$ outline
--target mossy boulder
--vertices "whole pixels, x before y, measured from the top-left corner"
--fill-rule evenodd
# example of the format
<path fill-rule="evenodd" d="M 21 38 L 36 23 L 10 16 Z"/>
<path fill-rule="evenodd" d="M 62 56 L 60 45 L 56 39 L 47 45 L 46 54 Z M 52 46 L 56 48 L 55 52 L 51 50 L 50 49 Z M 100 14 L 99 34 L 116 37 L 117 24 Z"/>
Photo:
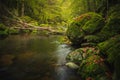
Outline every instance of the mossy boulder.
<path fill-rule="evenodd" d="M 67 59 L 66 57 L 67 61 L 68 61 L 72 62 L 78 65 L 79 65 L 78 73 L 79 73 L 84 80 L 103 80 L 101 79 L 106 80 L 111 80 L 108 78 L 110 77 L 106 75 L 109 74 L 109 69 L 108 71 L 107 67 L 104 62 L 106 60 L 100 56 L 100 52 L 99 52 L 98 48 L 90 47 L 83 47 L 85 48 L 81 48 L 77 49 L 74 51 L 68 54 Z"/>
<path fill-rule="evenodd" d="M 100 37 L 96 35 L 88 35 L 83 38 L 88 42 L 91 42 L 96 43 L 100 42 Z"/>
<path fill-rule="evenodd" d="M 97 34 L 101 39 L 101 41 L 104 41 L 114 36 L 119 34 L 120 32 L 120 8 L 117 6 L 120 6 L 120 5 L 117 5 L 113 7 L 112 6 L 109 12 L 109 16 L 106 22 L 106 23 L 105 27 L 101 30 L 99 34 Z"/>
<path fill-rule="evenodd" d="M 67 55 L 66 60 L 72 62 L 79 64 L 90 55 L 94 54 L 98 54 L 99 52 L 100 51 L 96 48 L 90 47 L 84 47 L 86 48 L 82 48 L 76 49 L 76 50 L 72 52 Z"/>
<path fill-rule="evenodd" d="M 105 41 L 98 44 L 98 46 L 101 52 L 108 56 L 108 61 L 111 63 L 115 61 L 118 55 L 120 55 L 120 35 L 116 35 L 118 36 L 113 37 L 108 40 Z"/>
<path fill-rule="evenodd" d="M 79 44 L 85 41 L 84 38 L 86 35 L 90 34 L 94 34 L 100 31 L 101 30 L 105 23 L 103 17 L 96 13 L 87 13 L 85 14 L 84 14 L 74 19 L 68 28 L 67 33 L 67 35 L 70 40 L 73 44 Z"/>
<path fill-rule="evenodd" d="M 107 57 L 107 62 L 111 65 L 112 69 L 113 71 L 114 69 L 114 80 L 119 80 L 120 72 L 120 61 L 119 63 L 120 59 L 120 35 L 116 35 L 118 36 L 115 36 L 99 44 L 98 43 L 99 50 L 100 48 L 101 53 L 105 54 Z"/>
<path fill-rule="evenodd" d="M 101 31 L 98 35 L 101 37 L 102 41 L 106 40 L 114 36 L 119 34 L 120 30 L 120 18 L 113 18 L 109 20 L 106 25 Z"/>
<path fill-rule="evenodd" d="M 108 16 L 116 17 L 120 17 L 120 13 L 119 15 L 120 11 L 120 4 L 117 4 L 117 5 L 110 7 L 110 9 L 108 13 Z"/>
<path fill-rule="evenodd" d="M 92 54 L 94 55 L 91 55 L 84 60 L 82 62 L 79 69 L 79 73 L 84 80 L 86 79 L 87 80 L 88 78 L 92 78 L 89 80 L 101 80 L 101 78 L 104 78 L 104 80 L 111 80 L 106 77 L 108 75 L 106 75 L 108 72 L 106 65 L 104 63 L 104 59 L 102 58 L 98 55 Z"/>
<path fill-rule="evenodd" d="M 67 55 L 66 60 L 69 62 L 73 62 L 78 64 L 79 63 L 83 60 L 83 53 L 84 53 L 82 49 L 80 49 L 82 48 L 78 49 L 72 52 Z"/>

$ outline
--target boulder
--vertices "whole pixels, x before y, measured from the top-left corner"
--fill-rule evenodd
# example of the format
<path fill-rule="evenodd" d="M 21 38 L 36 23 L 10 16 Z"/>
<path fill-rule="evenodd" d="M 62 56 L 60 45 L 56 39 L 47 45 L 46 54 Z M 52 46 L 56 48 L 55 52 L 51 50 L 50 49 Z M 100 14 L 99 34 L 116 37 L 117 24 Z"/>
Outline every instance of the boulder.
<path fill-rule="evenodd" d="M 72 69 L 78 69 L 80 67 L 78 65 L 72 62 L 67 62 L 65 65 Z"/>
<path fill-rule="evenodd" d="M 119 34 L 120 32 L 120 8 L 117 6 L 120 6 L 120 5 L 116 5 L 116 6 L 110 8 L 109 15 L 107 16 L 109 16 L 107 20 L 106 21 L 106 25 L 104 27 L 97 35 L 98 36 L 101 38 L 101 41 L 104 41 L 112 37 L 114 37 L 114 36 Z"/>
<path fill-rule="evenodd" d="M 76 44 L 80 44 L 86 41 L 84 38 L 85 36 L 89 34 L 89 35 L 92 34 L 90 35 L 98 33 L 103 27 L 105 23 L 103 17 L 96 13 L 87 13 L 85 14 L 84 14 L 74 19 L 70 25 L 67 30 L 67 33 L 66 33 L 71 42 L 76 45 Z"/>
<path fill-rule="evenodd" d="M 68 54 L 66 58 L 67 61 L 73 62 L 78 64 L 79 63 L 83 60 L 83 53 L 84 53 L 82 49 L 78 49 Z"/>
<path fill-rule="evenodd" d="M 86 47 L 77 49 L 76 50 L 69 53 L 66 58 L 67 61 L 73 62 L 77 64 L 79 64 L 90 55 L 97 54 L 99 54 L 99 50 L 97 48 L 91 47 Z"/>
<path fill-rule="evenodd" d="M 96 55 L 92 54 L 94 55 L 89 55 L 89 57 L 88 57 L 84 60 L 82 62 L 80 66 L 79 71 L 78 71 L 81 76 L 84 80 L 90 77 L 91 79 L 96 80 L 100 80 L 100 78 L 104 78 L 103 77 L 108 75 L 105 74 L 109 71 L 108 70 L 105 64 L 104 63 L 104 59 L 99 56 L 100 55 Z M 107 80 L 111 80 L 109 79 L 104 79 Z"/>

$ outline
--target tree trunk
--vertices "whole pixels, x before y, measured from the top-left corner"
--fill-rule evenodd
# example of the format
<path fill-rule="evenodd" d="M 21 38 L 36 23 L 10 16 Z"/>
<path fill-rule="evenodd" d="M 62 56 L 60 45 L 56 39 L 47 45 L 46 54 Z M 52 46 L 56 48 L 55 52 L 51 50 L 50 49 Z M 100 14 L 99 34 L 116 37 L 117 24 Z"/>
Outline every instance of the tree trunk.
<path fill-rule="evenodd" d="M 21 7 L 21 16 L 24 16 L 24 8 L 25 4 L 24 6 L 24 0 L 22 0 Z"/>
<path fill-rule="evenodd" d="M 87 10 L 88 12 L 92 10 L 91 9 L 90 0 L 88 0 L 86 1 L 87 5 L 86 4 Z"/>
<path fill-rule="evenodd" d="M 109 0 L 107 0 L 106 4 L 107 2 L 107 7 L 106 16 L 106 20 L 108 18 L 108 14 L 109 6 Z"/>
<path fill-rule="evenodd" d="M 96 12 L 96 0 L 93 0 L 93 11 Z"/>

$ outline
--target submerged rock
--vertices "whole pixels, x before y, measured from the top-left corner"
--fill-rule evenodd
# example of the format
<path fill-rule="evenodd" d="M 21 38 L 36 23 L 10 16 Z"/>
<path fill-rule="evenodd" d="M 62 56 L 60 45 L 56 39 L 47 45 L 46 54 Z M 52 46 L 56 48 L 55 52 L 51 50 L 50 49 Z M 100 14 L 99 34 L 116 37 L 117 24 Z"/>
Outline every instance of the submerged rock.
<path fill-rule="evenodd" d="M 13 64 L 13 59 L 16 57 L 13 55 L 6 54 L 6 55 L 1 56 L 0 60 L 0 64 L 3 66 L 8 66 L 12 64 Z"/>

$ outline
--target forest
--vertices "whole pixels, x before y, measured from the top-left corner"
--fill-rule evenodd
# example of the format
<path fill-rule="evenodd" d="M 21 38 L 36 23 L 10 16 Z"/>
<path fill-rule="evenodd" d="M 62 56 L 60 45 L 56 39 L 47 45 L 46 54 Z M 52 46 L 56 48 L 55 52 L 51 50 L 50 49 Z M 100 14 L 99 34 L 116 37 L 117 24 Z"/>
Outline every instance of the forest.
<path fill-rule="evenodd" d="M 120 0 L 0 0 L 0 80 L 120 80 L 120 40 Z"/>

